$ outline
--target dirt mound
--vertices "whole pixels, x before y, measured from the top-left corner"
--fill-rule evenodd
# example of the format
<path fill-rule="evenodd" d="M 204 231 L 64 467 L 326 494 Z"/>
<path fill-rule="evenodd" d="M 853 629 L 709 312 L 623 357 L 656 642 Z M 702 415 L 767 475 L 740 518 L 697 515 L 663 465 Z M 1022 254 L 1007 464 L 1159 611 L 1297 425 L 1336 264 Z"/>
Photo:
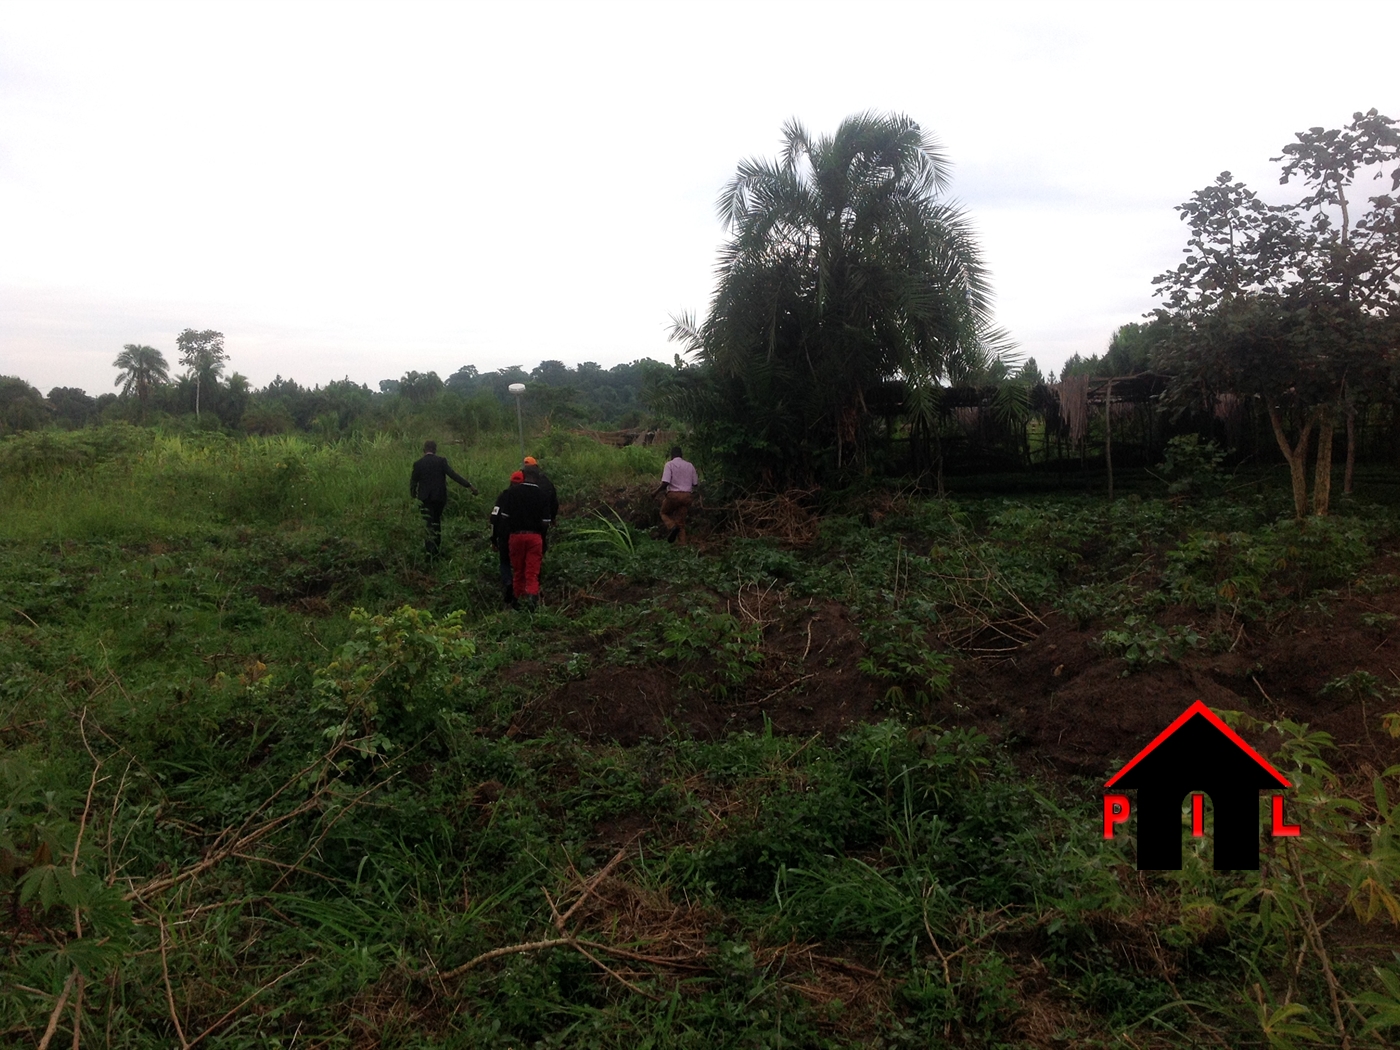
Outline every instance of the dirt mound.
<path fill-rule="evenodd" d="M 992 664 L 965 664 L 957 680 L 971 720 L 1034 765 L 1048 765 L 1057 771 L 1107 777 L 1144 746 L 1197 698 L 1212 707 L 1248 710 L 1264 718 L 1270 713 L 1256 710 L 1246 697 L 1219 684 L 1209 675 L 1185 666 L 1160 666 L 1125 677 L 1126 662 L 1105 657 L 1092 644 L 1099 631 L 1082 631 L 1060 616 L 1045 617 L 1047 629 L 1013 656 Z"/>
<path fill-rule="evenodd" d="M 865 652 L 859 634 L 846 609 L 836 603 L 800 606 L 777 615 L 763 628 L 763 663 L 748 679 L 722 697 L 681 681 L 691 668 L 676 664 L 642 667 L 602 666 L 544 696 L 521 713 L 515 727 L 526 736 L 560 726 L 588 740 L 612 740 L 630 747 L 645 738 L 659 739 L 674 731 L 709 740 L 728 732 L 763 729 L 766 718 L 778 733 L 836 735 L 855 724 L 879 717 L 875 707 L 882 690 L 859 671 L 858 662 Z"/>
<path fill-rule="evenodd" d="M 591 498 L 567 502 L 561 505 L 560 517 L 583 519 L 595 519 L 595 515 L 601 514 L 608 522 L 614 521 L 614 514 L 631 527 L 638 529 L 646 529 L 660 525 L 659 509 L 660 501 L 653 494 L 656 488 L 654 483 L 610 487 Z"/>
<path fill-rule="evenodd" d="M 1104 625 L 1083 629 L 1058 613 L 1043 614 L 1044 631 L 1003 660 L 961 660 L 955 678 L 955 693 L 930 714 L 944 725 L 973 725 L 1005 745 L 1028 770 L 1103 778 L 1109 776 L 1198 698 L 1216 709 L 1240 710 L 1261 720 L 1288 719 L 1331 734 L 1339 749 L 1331 760 L 1338 771 L 1376 772 L 1400 761 L 1400 741 L 1385 732 L 1379 719 L 1400 706 L 1400 572 L 1400 564 L 1379 563 L 1371 567 L 1374 594 L 1358 587 L 1274 622 L 1230 625 L 1228 651 L 1212 653 L 1202 645 L 1178 661 L 1134 670 L 1096 645 Z M 558 725 L 591 740 L 612 740 L 627 745 L 677 732 L 704 738 L 771 724 L 780 733 L 837 735 L 857 723 L 887 716 L 878 704 L 885 688 L 859 671 L 864 648 L 851 612 L 836 602 L 782 605 L 776 594 L 755 606 L 755 595 L 719 605 L 762 625 L 762 662 L 748 679 L 725 693 L 695 686 L 694 666 L 674 663 L 636 667 L 601 664 L 582 679 L 543 692 L 517 720 L 516 730 L 533 735 Z M 624 577 L 598 582 L 593 600 L 627 600 L 633 587 Z M 1156 620 L 1179 627 L 1192 623 L 1193 610 L 1173 607 Z M 1265 754 L 1278 750 L 1279 738 L 1244 732 L 1245 738 Z M 1194 624 L 1202 638 L 1210 634 L 1209 625 Z"/>
<path fill-rule="evenodd" d="M 1400 686 L 1395 670 L 1400 644 L 1374 626 L 1388 615 L 1400 615 L 1400 592 L 1372 596 L 1352 595 L 1288 621 L 1238 630 L 1232 650 L 1216 654 L 1195 651 L 1175 664 L 1158 664 L 1128 675 L 1126 661 L 1106 656 L 1094 645 L 1101 629 L 1082 630 L 1060 616 L 1046 616 L 1047 630 L 1009 658 L 995 663 L 965 662 L 957 679 L 964 708 L 951 719 L 977 724 L 1031 766 L 1097 777 L 1111 775 L 1197 698 L 1214 708 L 1243 711 L 1263 720 L 1288 719 L 1331 734 L 1338 746 L 1334 768 L 1379 770 L 1400 760 L 1400 742 L 1380 729 L 1380 717 L 1398 706 L 1383 690 L 1387 682 Z M 1277 749 L 1280 740 L 1246 732 L 1242 735 L 1265 754 Z M 1325 690 L 1328 683 L 1358 671 L 1355 687 Z M 1168 613 L 1163 621 L 1180 619 Z"/>

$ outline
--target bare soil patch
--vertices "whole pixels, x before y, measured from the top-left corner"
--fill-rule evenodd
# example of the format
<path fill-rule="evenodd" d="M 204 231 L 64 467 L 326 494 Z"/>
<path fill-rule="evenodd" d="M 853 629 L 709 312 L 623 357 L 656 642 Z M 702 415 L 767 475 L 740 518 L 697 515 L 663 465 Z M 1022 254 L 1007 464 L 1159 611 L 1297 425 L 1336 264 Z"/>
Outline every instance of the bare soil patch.
<path fill-rule="evenodd" d="M 945 725 L 973 725 L 1007 748 L 1022 767 L 1056 775 L 1110 776 L 1197 698 L 1218 709 L 1240 710 L 1260 720 L 1290 719 L 1332 735 L 1339 749 L 1333 760 L 1339 772 L 1374 773 L 1400 761 L 1400 742 L 1381 729 L 1380 717 L 1400 705 L 1386 695 L 1322 694 L 1327 683 L 1358 670 L 1373 676 L 1380 689 L 1400 683 L 1400 560 L 1386 557 L 1369 567 L 1370 580 L 1392 575 L 1398 587 L 1373 594 L 1356 587 L 1269 622 L 1228 625 L 1232 643 L 1227 652 L 1192 651 L 1176 662 L 1136 670 L 1097 647 L 1103 623 L 1084 629 L 1060 614 L 1038 610 L 1044 630 L 1002 659 L 964 659 L 958 664 L 954 693 L 935 707 L 931 717 Z M 723 696 L 681 684 L 683 665 L 598 666 L 583 679 L 549 689 L 540 678 L 541 695 L 518 720 L 517 730 L 533 736 L 559 725 L 591 741 L 614 741 L 628 746 L 676 732 L 707 739 L 768 724 L 780 733 L 834 736 L 861 722 L 886 717 L 879 702 L 886 687 L 859 671 L 865 650 L 852 612 L 836 602 L 780 605 L 741 595 L 730 611 L 762 624 L 764 661 L 747 680 Z M 600 579 L 578 600 L 629 603 L 651 591 L 619 575 Z M 650 496 L 636 488 L 615 493 L 623 518 L 655 512 Z M 1157 622 L 1181 626 L 1200 618 L 1189 608 L 1162 611 Z M 1276 749 L 1279 740 L 1245 732 L 1246 739 L 1266 754 Z"/>
<path fill-rule="evenodd" d="M 861 673 L 857 665 L 865 651 L 856 626 L 845 608 L 835 602 L 791 608 L 765 626 L 762 647 L 766 658 L 753 675 L 723 698 L 681 683 L 681 668 L 676 665 L 634 667 L 605 665 L 544 695 L 521 714 L 516 726 L 526 735 L 537 735 L 552 727 L 562 727 L 590 741 L 613 741 L 630 747 L 645 738 L 660 739 L 674 731 L 708 740 L 728 732 L 763 729 L 766 718 L 778 733 L 836 735 L 856 724 L 876 718 L 881 688 Z"/>
<path fill-rule="evenodd" d="M 1375 676 L 1379 683 L 1400 685 L 1400 642 L 1361 621 L 1367 614 L 1400 614 L 1400 592 L 1375 595 L 1351 594 L 1272 624 L 1256 624 L 1238 633 L 1231 651 L 1215 654 L 1193 652 L 1175 664 L 1155 665 L 1128 675 L 1126 661 L 1104 655 L 1094 644 L 1101 628 L 1082 630 L 1060 615 L 1046 615 L 1047 630 L 1010 657 L 994 663 L 964 662 L 957 679 L 961 707 L 952 720 L 976 723 L 1028 765 L 1070 774 L 1111 775 L 1197 698 L 1218 709 L 1240 710 L 1262 720 L 1288 719 L 1331 734 L 1339 748 L 1333 765 L 1340 771 L 1380 770 L 1400 760 L 1400 741 L 1381 730 L 1380 716 L 1398 705 L 1380 697 L 1320 696 L 1325 684 L 1359 669 Z M 1245 738 L 1267 755 L 1279 742 L 1245 732 Z"/>

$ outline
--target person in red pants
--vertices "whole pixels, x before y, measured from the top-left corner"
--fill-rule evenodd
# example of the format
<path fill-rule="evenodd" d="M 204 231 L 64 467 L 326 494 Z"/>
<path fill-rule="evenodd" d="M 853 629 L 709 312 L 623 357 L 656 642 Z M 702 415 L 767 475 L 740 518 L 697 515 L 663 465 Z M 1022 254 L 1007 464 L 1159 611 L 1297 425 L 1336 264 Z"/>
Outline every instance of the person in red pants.
<path fill-rule="evenodd" d="M 512 570 L 513 592 L 519 608 L 533 610 L 538 605 L 540 565 L 542 561 L 544 536 L 552 522 L 552 510 L 550 502 L 540 487 L 531 480 L 530 474 L 526 473 L 521 484 L 512 486 L 500 495 L 498 516 L 501 531 L 507 534 Z"/>

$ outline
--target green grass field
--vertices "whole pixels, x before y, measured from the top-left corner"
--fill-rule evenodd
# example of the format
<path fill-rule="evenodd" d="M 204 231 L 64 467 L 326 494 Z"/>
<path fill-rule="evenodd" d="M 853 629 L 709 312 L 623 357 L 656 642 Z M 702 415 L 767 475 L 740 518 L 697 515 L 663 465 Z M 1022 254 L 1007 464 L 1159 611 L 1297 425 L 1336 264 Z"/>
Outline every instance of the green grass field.
<path fill-rule="evenodd" d="M 168 437 L 131 427 L 0 443 L 0 1043 L 126 1047 L 784 1047 L 1337 1046 L 1386 1046 L 1400 1023 L 1395 770 L 1384 768 L 1396 692 L 1379 662 L 1338 665 L 1324 690 L 1289 692 L 1264 739 L 1299 786 L 1291 814 L 1310 830 L 1289 852 L 1268 845 L 1263 873 L 1214 873 L 1205 845 L 1189 846 L 1183 872 L 1136 873 L 1130 843 L 1100 837 L 1100 770 L 1041 761 L 1028 716 L 978 713 L 999 685 L 971 654 L 999 631 L 1027 666 L 1049 637 L 1082 639 L 1086 670 L 1122 683 L 1123 702 L 1251 652 L 1229 683 L 1242 697 L 1270 678 L 1273 638 L 1332 621 L 1383 659 L 1400 580 L 1387 572 L 1396 519 L 1373 505 L 1300 528 L 1284 517 L 1288 496 L 1265 485 L 1218 499 L 1056 497 L 928 500 L 872 489 L 833 500 L 803 544 L 749 534 L 714 507 L 709 540 L 684 550 L 650 538 L 634 507 L 660 472 L 661 453 L 550 435 L 533 448 L 571 508 L 552 540 L 540 613 L 502 611 L 484 517 L 520 451 L 508 436 L 444 453 L 483 493 L 452 492 L 444 558 L 428 563 L 407 481 L 416 442 Z M 1314 704 L 1329 717 L 1360 710 L 1372 751 L 1337 750 L 1301 717 Z"/>

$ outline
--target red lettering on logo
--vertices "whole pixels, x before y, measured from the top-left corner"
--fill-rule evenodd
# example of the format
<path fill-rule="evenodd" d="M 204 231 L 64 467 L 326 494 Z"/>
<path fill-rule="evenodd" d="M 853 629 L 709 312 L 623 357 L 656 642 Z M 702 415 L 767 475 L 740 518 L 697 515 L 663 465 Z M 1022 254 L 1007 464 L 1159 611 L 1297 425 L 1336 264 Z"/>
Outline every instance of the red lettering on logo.
<path fill-rule="evenodd" d="M 1191 796 L 1192 800 L 1192 836 L 1198 838 L 1203 837 L 1205 833 L 1204 826 L 1204 794 L 1196 793 Z"/>
<path fill-rule="evenodd" d="M 1284 799 L 1282 795 L 1276 794 L 1272 798 L 1272 836 L 1277 837 L 1296 837 L 1301 835 L 1301 826 L 1295 825 L 1284 824 Z"/>
<path fill-rule="evenodd" d="M 1128 797 L 1124 795 L 1105 795 L 1104 800 L 1103 823 L 1103 839 L 1113 839 L 1113 825 L 1126 822 L 1130 816 L 1130 803 Z"/>

